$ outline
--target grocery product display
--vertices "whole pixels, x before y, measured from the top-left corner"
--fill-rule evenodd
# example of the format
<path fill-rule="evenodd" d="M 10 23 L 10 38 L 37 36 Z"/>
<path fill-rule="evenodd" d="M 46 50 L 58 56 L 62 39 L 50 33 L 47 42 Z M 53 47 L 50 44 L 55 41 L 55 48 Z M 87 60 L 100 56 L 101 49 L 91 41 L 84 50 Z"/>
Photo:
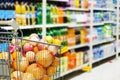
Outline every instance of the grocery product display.
<path fill-rule="evenodd" d="M 100 46 L 94 47 L 93 50 L 93 59 L 96 60 L 102 58 L 106 56 L 110 56 L 111 54 L 115 54 L 115 44 L 113 43 L 109 43 L 111 44 L 107 44 Z"/>
<path fill-rule="evenodd" d="M 7 62 L 9 60 L 10 78 L 13 80 L 57 80 L 55 79 L 65 80 L 61 78 L 68 74 L 78 70 L 88 71 L 92 70 L 92 66 L 94 62 L 95 63 L 110 57 L 116 55 L 116 59 L 120 51 L 119 48 L 120 48 L 119 33 L 120 32 L 119 23 L 120 11 L 118 6 L 120 1 L 116 0 L 34 0 L 36 1 L 30 0 L 3 0 L 5 1 L 0 0 L 0 60 L 3 59 Z M 8 24 L 11 19 L 14 19 L 18 24 L 13 23 Z M 10 35 L 16 32 L 17 25 L 19 28 L 17 31 L 17 35 Z M 4 36 L 2 36 L 4 31 L 6 31 Z M 6 41 L 1 41 L 4 40 Z M 1 75 L 0 78 L 1 80 Z"/>

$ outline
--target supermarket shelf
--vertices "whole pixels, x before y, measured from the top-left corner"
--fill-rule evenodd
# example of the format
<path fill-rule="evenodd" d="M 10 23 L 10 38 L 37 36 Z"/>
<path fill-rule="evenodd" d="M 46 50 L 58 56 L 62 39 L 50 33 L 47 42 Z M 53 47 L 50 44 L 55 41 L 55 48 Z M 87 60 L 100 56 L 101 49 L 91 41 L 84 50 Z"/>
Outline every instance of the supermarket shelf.
<path fill-rule="evenodd" d="M 115 53 L 112 54 L 107 56 L 106 56 L 102 58 L 96 59 L 98 60 L 93 60 L 92 64 L 93 63 L 95 63 L 105 59 L 111 57 L 115 55 Z"/>
<path fill-rule="evenodd" d="M 64 24 L 47 24 L 46 26 L 47 28 L 52 27 L 64 27 L 69 25 L 66 23 Z"/>
<path fill-rule="evenodd" d="M 94 22 L 94 24 L 92 25 L 96 26 L 100 25 L 104 25 L 104 22 Z"/>
<path fill-rule="evenodd" d="M 97 22 L 95 23 L 94 21 L 94 26 L 103 25 L 107 23 L 117 23 L 114 21 L 103 21 L 101 22 Z"/>
<path fill-rule="evenodd" d="M 114 9 L 108 8 L 93 8 L 93 10 L 105 11 L 116 11 L 116 9 L 112 8 Z"/>
<path fill-rule="evenodd" d="M 81 27 L 90 26 L 90 24 L 88 23 L 84 24 L 69 24 L 68 27 Z"/>
<path fill-rule="evenodd" d="M 120 9 L 120 4 L 118 7 L 116 3 L 116 5 L 114 4 L 114 5 L 115 8 L 119 7 Z"/>
<path fill-rule="evenodd" d="M 50 1 L 55 1 L 64 2 L 68 2 L 70 0 L 47 0 Z"/>
<path fill-rule="evenodd" d="M 38 28 L 42 28 L 42 25 L 33 25 L 29 26 L 22 26 L 18 27 L 21 29 L 31 29 Z M 10 26 L 6 27 L 0 27 L 3 29 L 8 30 L 12 30 L 14 29 Z"/>
<path fill-rule="evenodd" d="M 106 23 L 112 23 L 116 24 L 118 22 L 112 21 L 104 21 L 104 25 Z"/>
<path fill-rule="evenodd" d="M 68 7 L 63 10 L 67 10 L 78 11 L 89 11 L 90 9 L 78 8 L 70 7 Z"/>
<path fill-rule="evenodd" d="M 116 33 L 113 33 L 113 36 L 116 36 Z"/>
<path fill-rule="evenodd" d="M 60 77 L 62 77 L 66 75 L 75 71 L 77 71 L 81 69 L 85 66 L 89 65 L 89 63 L 84 64 L 82 66 L 78 67 L 77 67 L 74 69 L 72 69 L 63 73 L 61 73 Z"/>
<path fill-rule="evenodd" d="M 69 50 L 79 48 L 87 46 L 89 46 L 88 42 L 87 44 L 82 44 L 69 47 L 68 48 Z"/>
<path fill-rule="evenodd" d="M 116 33 L 113 33 L 114 37 L 115 36 L 120 35 L 120 32 L 116 35 Z"/>
<path fill-rule="evenodd" d="M 114 41 L 116 39 L 112 38 L 110 39 L 105 39 L 101 41 L 99 41 L 93 42 L 93 45 L 96 45 L 108 42 Z"/>

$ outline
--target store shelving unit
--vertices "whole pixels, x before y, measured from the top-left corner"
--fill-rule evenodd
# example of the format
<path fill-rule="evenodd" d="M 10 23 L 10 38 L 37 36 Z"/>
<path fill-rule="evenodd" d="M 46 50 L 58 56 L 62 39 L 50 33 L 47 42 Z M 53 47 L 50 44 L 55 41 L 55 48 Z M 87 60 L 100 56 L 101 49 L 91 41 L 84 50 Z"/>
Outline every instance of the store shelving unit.
<path fill-rule="evenodd" d="M 54 27 L 65 27 L 69 25 L 66 23 L 64 24 L 47 24 L 46 26 L 47 28 Z"/>
<path fill-rule="evenodd" d="M 89 23 L 82 24 L 81 22 L 81 24 L 77 24 L 73 23 L 72 25 L 71 23 L 67 25 L 69 26 L 67 27 L 72 27 L 70 28 L 75 27 L 80 27 L 89 26 L 91 24 Z"/>
<path fill-rule="evenodd" d="M 95 63 L 108 58 L 113 56 L 117 54 L 113 53 L 107 56 L 102 57 L 104 58 L 100 58 L 96 60 L 92 60 L 94 61 L 91 63 Z"/>
<path fill-rule="evenodd" d="M 95 26 L 103 25 L 107 23 L 115 23 L 116 25 L 116 22 L 114 21 L 104 21 L 100 22 L 95 22 L 94 25 Z"/>
<path fill-rule="evenodd" d="M 31 29 L 38 28 L 42 28 L 44 26 L 40 25 L 32 25 L 28 26 L 20 26 L 19 29 Z M 7 30 L 13 30 L 13 28 L 9 26 L 7 27 L 0 27 Z"/>
<path fill-rule="evenodd" d="M 66 75 L 75 71 L 81 70 L 81 69 L 89 64 L 90 63 L 86 63 L 80 66 L 81 67 L 77 67 L 74 69 L 68 70 L 68 71 L 61 74 L 60 76 L 62 77 Z"/>
<path fill-rule="evenodd" d="M 115 41 L 115 39 L 113 38 L 109 39 L 104 39 L 100 41 L 97 41 L 93 42 L 93 45 L 97 45 L 109 42 Z"/>
<path fill-rule="evenodd" d="M 84 47 L 89 46 L 89 43 L 85 43 L 87 44 L 81 44 L 69 47 L 68 48 L 69 50 L 73 49 L 80 48 Z"/>
<path fill-rule="evenodd" d="M 78 8 L 76 8 L 68 7 L 63 10 L 67 10 L 78 11 L 90 11 L 90 9 Z"/>
<path fill-rule="evenodd" d="M 106 8 L 93 8 L 93 10 L 96 10 L 101 11 L 99 10 L 104 11 L 116 11 L 116 9 Z"/>
<path fill-rule="evenodd" d="M 120 2 L 119 0 L 117 0 L 117 12 L 116 10 L 117 14 L 117 19 L 116 32 L 116 54 L 117 52 L 116 57 L 118 60 L 119 50 L 118 44 L 119 42 L 119 14 Z"/>

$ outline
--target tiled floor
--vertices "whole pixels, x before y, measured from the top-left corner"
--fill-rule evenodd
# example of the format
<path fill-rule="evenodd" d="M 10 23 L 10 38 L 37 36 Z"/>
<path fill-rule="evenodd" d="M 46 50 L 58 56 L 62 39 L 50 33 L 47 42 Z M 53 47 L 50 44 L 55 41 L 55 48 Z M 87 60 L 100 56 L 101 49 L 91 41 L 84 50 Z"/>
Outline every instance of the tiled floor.
<path fill-rule="evenodd" d="M 93 69 L 91 72 L 86 72 L 76 76 L 72 76 L 72 78 L 70 79 L 64 79 L 67 80 L 120 80 L 120 56 L 118 60 L 114 59 L 116 60 L 112 60 L 111 64 L 110 62 L 105 62 L 107 63 L 101 64 L 101 65 L 94 68 Z"/>

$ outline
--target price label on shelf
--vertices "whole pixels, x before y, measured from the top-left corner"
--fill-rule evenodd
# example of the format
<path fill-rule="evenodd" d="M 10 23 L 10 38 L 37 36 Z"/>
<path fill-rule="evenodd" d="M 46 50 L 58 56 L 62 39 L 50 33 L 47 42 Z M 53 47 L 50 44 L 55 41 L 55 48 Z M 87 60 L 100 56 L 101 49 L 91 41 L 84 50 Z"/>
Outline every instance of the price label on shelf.
<path fill-rule="evenodd" d="M 82 68 L 82 70 L 87 72 L 91 70 L 92 69 L 91 66 L 86 66 Z"/>
<path fill-rule="evenodd" d="M 65 46 L 61 48 L 61 54 L 65 53 L 66 52 L 69 50 L 68 47 L 69 46 Z"/>

